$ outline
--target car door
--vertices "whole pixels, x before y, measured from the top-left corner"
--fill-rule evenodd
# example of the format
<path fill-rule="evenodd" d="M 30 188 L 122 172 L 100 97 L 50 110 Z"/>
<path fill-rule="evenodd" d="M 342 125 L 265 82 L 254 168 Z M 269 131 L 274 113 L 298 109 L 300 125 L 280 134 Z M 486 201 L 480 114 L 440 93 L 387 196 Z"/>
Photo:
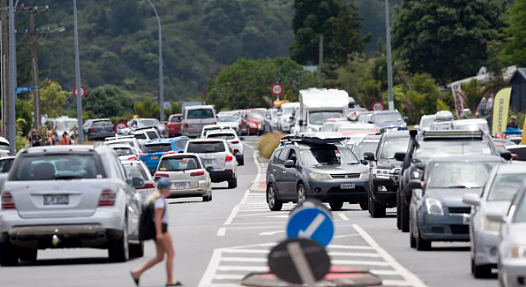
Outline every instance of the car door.
<path fill-rule="evenodd" d="M 141 198 L 139 194 L 131 184 L 132 180 L 128 177 L 124 168 L 122 164 L 116 156 L 113 156 L 112 158 L 117 169 L 117 176 L 121 179 L 123 183 L 122 187 L 125 192 L 127 200 L 127 222 L 128 226 L 127 227 L 128 233 L 133 239 L 137 239 L 138 233 L 138 226 L 140 211 L 140 200 Z"/>
<path fill-rule="evenodd" d="M 288 168 L 284 167 L 283 177 L 284 187 L 284 193 L 287 198 L 295 199 L 297 198 L 296 189 L 297 178 L 299 175 L 298 169 L 296 167 L 298 163 L 298 156 L 299 154 L 296 148 L 290 148 L 286 160 L 292 160 L 296 163 L 295 167 Z"/>
<path fill-rule="evenodd" d="M 274 164 L 273 168 L 271 172 L 274 174 L 276 183 L 277 185 L 280 196 L 285 197 L 286 197 L 286 184 L 285 179 L 284 181 L 286 171 L 284 165 L 284 163 L 286 160 L 291 148 L 290 147 L 286 147 L 282 149 L 282 150 L 275 165 Z"/>

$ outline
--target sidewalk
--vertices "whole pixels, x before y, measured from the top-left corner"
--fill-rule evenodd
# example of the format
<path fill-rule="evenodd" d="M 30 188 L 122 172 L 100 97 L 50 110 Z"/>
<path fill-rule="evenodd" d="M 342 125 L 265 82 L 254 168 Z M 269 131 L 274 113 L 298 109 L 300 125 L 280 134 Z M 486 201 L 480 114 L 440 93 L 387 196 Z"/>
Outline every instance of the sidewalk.
<path fill-rule="evenodd" d="M 262 192 L 262 193 L 266 192 L 266 173 L 269 160 L 264 158 L 260 157 L 257 151 L 254 154 L 254 158 L 258 171 L 258 173 L 250 188 L 251 192 Z"/>

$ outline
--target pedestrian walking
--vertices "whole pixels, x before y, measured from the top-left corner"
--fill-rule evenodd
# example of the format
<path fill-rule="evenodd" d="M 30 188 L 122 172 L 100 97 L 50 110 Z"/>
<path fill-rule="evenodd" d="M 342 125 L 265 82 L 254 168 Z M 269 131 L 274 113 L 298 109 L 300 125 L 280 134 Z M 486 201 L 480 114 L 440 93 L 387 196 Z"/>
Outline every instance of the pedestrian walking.
<path fill-rule="evenodd" d="M 36 129 L 32 129 L 29 139 L 30 139 L 30 144 L 32 147 L 41 146 L 42 144 L 42 138 L 38 133 Z"/>
<path fill-rule="evenodd" d="M 479 109 L 479 113 L 480 117 L 484 117 L 486 115 L 485 110 L 486 112 L 487 100 L 485 96 L 483 96 L 480 102 L 478 107 Z"/>
<path fill-rule="evenodd" d="M 166 198 L 170 196 L 171 186 L 171 182 L 163 178 L 158 180 L 157 185 L 157 190 L 148 197 L 147 202 L 154 206 L 153 220 L 155 228 L 155 236 L 156 256 L 148 261 L 142 266 L 136 270 L 130 271 L 132 277 L 136 285 L 139 286 L 139 279 L 143 273 L 157 264 L 163 261 L 166 253 L 166 271 L 167 275 L 166 286 L 183 286 L 181 282 L 173 279 L 173 265 L 175 255 L 171 236 L 168 230 L 168 217 L 167 208 L 168 206 Z"/>
<path fill-rule="evenodd" d="M 62 133 L 62 138 L 60 144 L 63 145 L 71 145 L 72 143 L 71 139 L 68 133 L 66 132 L 68 131 L 64 131 L 63 135 Z"/>

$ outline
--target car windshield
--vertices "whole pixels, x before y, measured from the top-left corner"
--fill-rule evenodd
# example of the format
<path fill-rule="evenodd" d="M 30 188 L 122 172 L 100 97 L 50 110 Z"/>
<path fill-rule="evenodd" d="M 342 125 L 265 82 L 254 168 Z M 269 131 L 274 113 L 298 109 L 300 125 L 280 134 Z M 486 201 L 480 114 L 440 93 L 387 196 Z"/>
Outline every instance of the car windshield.
<path fill-rule="evenodd" d="M 237 118 L 234 116 L 218 116 L 217 118 L 217 122 L 237 122 Z"/>
<path fill-rule="evenodd" d="M 202 141 L 198 141 L 196 142 L 192 142 L 188 143 L 187 152 L 190 153 L 215 153 L 226 152 L 225 147 L 223 142 L 218 142 L 216 141 L 212 142 Z"/>
<path fill-rule="evenodd" d="M 300 150 L 300 159 L 303 165 L 307 166 L 334 165 L 347 165 L 358 164 L 359 162 L 355 155 L 346 147 L 328 146 L 321 147 L 312 147 L 308 149 Z"/>
<path fill-rule="evenodd" d="M 414 157 L 420 159 L 429 159 L 435 157 L 454 155 L 465 155 L 482 154 L 491 155 L 492 151 L 490 147 L 489 142 L 480 140 L 454 139 L 456 140 L 447 140 L 419 141 L 416 148 L 415 152 Z"/>
<path fill-rule="evenodd" d="M 370 113 L 365 113 L 367 114 L 360 114 L 358 117 L 358 122 L 365 123 L 367 123 L 369 118 L 372 116 Z"/>
<path fill-rule="evenodd" d="M 381 149 L 380 159 L 390 159 L 394 158 L 396 152 L 407 152 L 410 138 L 406 137 L 408 138 L 391 138 L 386 139 Z"/>
<path fill-rule="evenodd" d="M 18 181 L 47 180 L 89 179 L 105 177 L 102 170 L 98 156 L 94 154 L 44 154 L 19 157 L 15 168 L 11 170 L 9 180 Z"/>
<path fill-rule="evenodd" d="M 517 204 L 516 210 L 512 221 L 514 223 L 525 223 L 526 221 L 526 193 L 523 193 L 522 197 Z"/>
<path fill-rule="evenodd" d="M 128 147 L 113 147 L 118 157 L 119 156 L 133 155 L 133 151 Z"/>
<path fill-rule="evenodd" d="M 94 121 L 92 125 L 94 127 L 104 127 L 113 126 L 113 125 L 111 121 L 102 120 L 104 121 Z"/>
<path fill-rule="evenodd" d="M 187 119 L 205 119 L 214 118 L 214 113 L 212 109 L 210 108 L 202 108 L 200 109 L 189 109 L 187 112 Z"/>
<path fill-rule="evenodd" d="M 147 180 L 149 180 L 149 178 L 144 168 L 141 167 L 140 164 L 136 163 L 127 163 L 123 165 L 127 175 L 132 178 L 134 177 L 138 177 L 146 181 Z"/>
<path fill-rule="evenodd" d="M 489 127 L 487 123 L 485 122 L 476 123 L 470 122 L 463 123 L 461 122 L 455 122 L 454 125 L 454 130 L 465 130 L 474 131 L 481 130 L 487 133 L 489 133 Z"/>
<path fill-rule="evenodd" d="M 426 118 L 422 118 L 420 125 L 420 128 L 426 128 L 431 127 L 431 126 L 433 123 L 435 119 L 435 117 L 430 117 Z"/>
<path fill-rule="evenodd" d="M 343 111 L 310 111 L 309 114 L 309 124 L 314 125 L 321 125 L 326 122 L 327 119 L 333 118 L 337 119 L 345 117 Z"/>
<path fill-rule="evenodd" d="M 452 123 L 448 121 L 440 122 L 434 121 L 431 125 L 430 129 L 433 130 L 451 130 L 452 128 Z"/>
<path fill-rule="evenodd" d="M 159 137 L 157 133 L 153 131 L 147 131 L 146 134 L 148 135 L 149 139 L 158 139 Z"/>
<path fill-rule="evenodd" d="M 138 127 L 140 128 L 144 127 L 159 126 L 160 124 L 158 120 L 156 119 L 142 119 L 138 121 Z"/>
<path fill-rule="evenodd" d="M 211 134 L 207 134 L 207 138 L 214 139 L 220 139 L 231 140 L 236 139 L 236 135 L 232 133 L 213 133 Z"/>
<path fill-rule="evenodd" d="M 402 121 L 402 117 L 401 114 L 397 113 L 382 113 L 374 115 L 374 122 L 377 123 L 393 122 Z"/>
<path fill-rule="evenodd" d="M 163 158 L 160 163 L 159 166 L 159 170 L 162 171 L 183 171 L 188 170 L 201 169 L 202 168 L 197 158 L 193 157 L 179 157 L 175 158 Z"/>
<path fill-rule="evenodd" d="M 457 188 L 481 188 L 487 179 L 491 170 L 495 166 L 495 162 L 435 162 L 430 171 L 429 179 L 430 181 L 428 187 L 431 188 L 448 188 L 452 189 Z"/>
<path fill-rule="evenodd" d="M 252 113 L 248 113 L 247 116 L 248 119 L 262 119 L 264 116 L 264 112 L 254 112 Z"/>
<path fill-rule="evenodd" d="M 171 144 L 167 143 L 165 144 L 153 144 L 145 145 L 143 149 L 143 152 L 148 153 L 167 152 L 172 151 L 172 149 Z"/>
<path fill-rule="evenodd" d="M 498 174 L 494 179 L 488 194 L 487 201 L 511 201 L 521 186 L 526 174 Z"/>
<path fill-rule="evenodd" d="M 360 159 L 363 159 L 364 155 L 364 153 L 368 152 L 375 153 L 379 142 L 377 141 L 375 142 L 363 142 L 359 144 L 356 148 L 355 152 L 356 156 Z"/>
<path fill-rule="evenodd" d="M 286 107 L 288 108 L 283 108 L 282 111 L 282 117 L 287 117 L 285 116 L 289 117 L 292 116 L 293 112 L 295 108 L 293 107 Z"/>
<path fill-rule="evenodd" d="M 56 128 L 56 130 L 65 131 L 69 131 L 76 127 L 78 123 L 76 120 L 60 120 L 62 121 L 57 121 L 55 122 Z"/>
<path fill-rule="evenodd" d="M 334 122 L 326 122 L 325 124 L 324 122 L 321 128 L 321 130 L 322 132 L 333 131 L 335 124 Z"/>
<path fill-rule="evenodd" d="M 376 131 L 376 127 L 373 125 L 364 125 L 359 124 L 355 125 L 344 125 L 339 127 L 339 131 L 347 132 L 348 131 L 370 131 L 374 132 Z"/>

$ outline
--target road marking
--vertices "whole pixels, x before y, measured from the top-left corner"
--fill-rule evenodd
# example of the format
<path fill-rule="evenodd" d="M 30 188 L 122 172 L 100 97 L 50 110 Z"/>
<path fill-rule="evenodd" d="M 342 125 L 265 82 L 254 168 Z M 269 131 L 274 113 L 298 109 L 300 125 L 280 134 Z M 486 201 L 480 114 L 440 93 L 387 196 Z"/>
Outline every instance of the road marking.
<path fill-rule="evenodd" d="M 350 220 L 349 219 L 345 214 L 340 212 L 339 214 L 338 212 L 338 216 L 343 220 L 346 221 Z"/>
<path fill-rule="evenodd" d="M 221 261 L 230 262 L 250 262 L 265 263 L 267 262 L 267 258 L 254 258 L 236 257 L 223 257 L 222 256 Z"/>
<path fill-rule="evenodd" d="M 208 287 L 212 285 L 212 282 L 218 266 L 220 262 L 221 254 L 221 250 L 219 249 L 215 249 L 212 254 L 209 264 L 202 277 L 198 285 L 198 287 Z"/>
<path fill-rule="evenodd" d="M 398 273 L 397 271 L 389 270 L 370 270 L 370 272 L 376 275 L 386 275 L 390 276 L 389 275 L 393 276 L 398 275 Z"/>
<path fill-rule="evenodd" d="M 382 286 L 410 286 L 412 285 L 408 282 L 403 280 L 382 280 Z"/>
<path fill-rule="evenodd" d="M 360 265 L 379 266 L 390 266 L 390 264 L 388 262 L 384 261 L 368 261 L 350 260 L 331 260 L 331 264 L 336 265 Z"/>
<path fill-rule="evenodd" d="M 241 205 L 245 204 L 246 201 L 249 195 L 250 190 L 247 189 L 244 195 L 244 196 L 239 204 Z"/>
<path fill-rule="evenodd" d="M 289 215 L 273 215 L 271 216 L 267 216 L 267 218 L 289 218 Z"/>
<path fill-rule="evenodd" d="M 263 236 L 270 236 L 275 235 L 280 233 L 284 233 L 286 231 L 266 231 L 268 232 L 263 232 L 258 235 Z"/>
<path fill-rule="evenodd" d="M 226 228 L 222 227 L 220 228 L 219 228 L 217 232 L 217 236 L 225 236 L 226 232 Z"/>
<path fill-rule="evenodd" d="M 238 275 L 226 274 L 222 274 L 220 275 L 216 275 L 215 274 L 214 279 L 219 280 L 241 280 L 246 276 L 244 275 Z M 212 286 L 216 286 L 218 285 L 214 285 Z"/>
<path fill-rule="evenodd" d="M 267 254 L 271 251 L 267 250 L 249 249 L 224 249 L 223 252 L 226 253 L 239 253 L 256 254 Z"/>
<path fill-rule="evenodd" d="M 368 250 L 373 250 L 374 248 L 370 246 L 366 246 L 346 245 L 330 245 L 327 247 L 337 249 L 351 249 Z"/>
<path fill-rule="evenodd" d="M 264 266 L 218 266 L 217 269 L 219 271 L 243 271 L 260 272 L 264 271 L 269 270 L 269 268 Z"/>
<path fill-rule="evenodd" d="M 360 236 L 360 234 L 349 234 L 347 235 L 337 235 L 332 238 L 338 239 L 337 238 L 353 237 Z"/>
<path fill-rule="evenodd" d="M 363 239 L 381 255 L 386 262 L 390 263 L 393 269 L 395 269 L 411 286 L 416 287 L 427 287 L 427 285 L 419 278 L 404 267 L 399 263 L 386 251 L 381 247 L 379 245 L 372 237 L 359 226 L 355 224 L 353 224 L 354 229 L 361 235 Z"/>
<path fill-rule="evenodd" d="M 232 210 L 230 215 L 229 216 L 226 220 L 224 224 L 224 225 L 228 225 L 231 224 L 238 211 L 239 211 L 240 205 L 236 205 Z"/>
<path fill-rule="evenodd" d="M 257 174 L 255 180 L 254 178 L 254 183 L 258 182 L 260 177 L 261 177 L 261 169 L 259 161 L 257 157 L 258 156 L 258 152 L 254 148 L 253 158 L 257 168 Z"/>
<path fill-rule="evenodd" d="M 325 215 L 321 213 L 319 213 L 307 228 L 306 230 L 300 230 L 299 233 L 299 237 L 309 238 L 313 237 L 312 236 L 315 232 L 321 225 L 325 220 Z"/>
<path fill-rule="evenodd" d="M 327 253 L 331 256 L 343 256 L 360 257 L 364 257 L 377 258 L 381 257 L 379 254 L 375 253 L 369 253 L 345 252 L 329 252 Z"/>

